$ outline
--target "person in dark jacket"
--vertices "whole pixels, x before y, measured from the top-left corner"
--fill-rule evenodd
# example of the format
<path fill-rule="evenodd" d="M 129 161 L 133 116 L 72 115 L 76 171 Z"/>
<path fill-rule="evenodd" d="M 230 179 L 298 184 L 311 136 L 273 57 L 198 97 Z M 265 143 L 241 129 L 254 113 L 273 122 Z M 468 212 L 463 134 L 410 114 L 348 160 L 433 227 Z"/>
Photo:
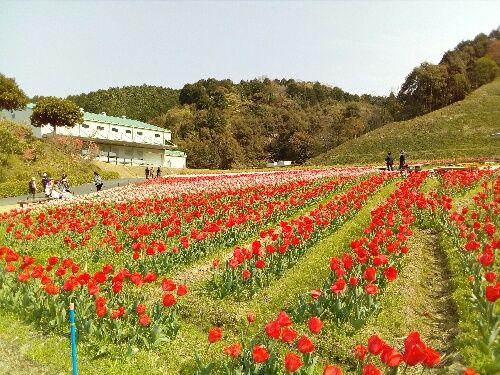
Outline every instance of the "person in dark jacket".
<path fill-rule="evenodd" d="M 403 150 L 400 151 L 399 160 L 399 169 L 402 170 L 404 169 L 406 162 L 406 158 L 405 154 Z"/>
<path fill-rule="evenodd" d="M 160 166 L 159 166 L 156 171 L 156 176 L 157 178 L 161 177 L 161 170 Z"/>
<path fill-rule="evenodd" d="M 28 186 L 29 190 L 29 194 L 31 195 L 33 199 L 35 199 L 35 195 L 37 190 L 35 177 L 32 177 L 30 181 L 29 182 Z"/>
<path fill-rule="evenodd" d="M 388 152 L 388 153 L 385 159 L 388 171 L 393 171 L 393 167 L 394 159 L 391 152 Z"/>
<path fill-rule="evenodd" d="M 146 166 L 145 171 L 145 178 L 148 179 L 149 177 L 149 167 Z"/>

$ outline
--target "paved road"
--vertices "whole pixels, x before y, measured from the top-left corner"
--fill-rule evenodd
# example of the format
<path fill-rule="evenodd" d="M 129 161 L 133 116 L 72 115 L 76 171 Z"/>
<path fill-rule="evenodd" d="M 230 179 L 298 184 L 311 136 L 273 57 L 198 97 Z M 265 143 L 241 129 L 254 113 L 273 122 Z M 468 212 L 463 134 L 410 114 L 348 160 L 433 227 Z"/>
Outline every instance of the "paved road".
<path fill-rule="evenodd" d="M 144 178 L 130 178 L 126 179 L 105 180 L 104 183 L 103 190 L 109 189 L 114 187 L 127 185 L 133 183 L 144 180 Z M 81 195 L 96 191 L 95 185 L 92 183 L 85 184 L 71 187 L 71 191 L 75 193 L 75 195 Z M 0 199 L 0 206 L 16 205 L 18 201 L 25 200 L 28 198 L 28 194 L 16 197 L 11 197 Z M 40 192 L 35 195 L 35 197 L 40 198 L 44 197 L 44 193 Z"/>

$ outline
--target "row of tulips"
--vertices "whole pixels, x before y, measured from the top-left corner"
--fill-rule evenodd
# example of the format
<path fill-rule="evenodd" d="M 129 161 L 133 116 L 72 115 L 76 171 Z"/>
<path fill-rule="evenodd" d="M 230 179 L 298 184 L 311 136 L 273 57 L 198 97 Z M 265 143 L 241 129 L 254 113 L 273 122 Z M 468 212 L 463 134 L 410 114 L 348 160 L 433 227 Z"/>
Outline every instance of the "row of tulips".
<path fill-rule="evenodd" d="M 469 168 L 471 169 L 459 170 L 451 170 L 438 172 L 439 178 L 441 183 L 440 184 L 441 189 L 443 189 L 449 194 L 455 194 L 463 192 L 467 190 L 471 186 L 476 183 L 480 180 L 489 176 L 490 176 L 496 172 L 490 169 L 485 169 Z"/>
<path fill-rule="evenodd" d="M 417 219 L 413 211 L 422 200 L 422 194 L 418 190 L 427 176 L 427 171 L 413 174 L 398 186 L 385 202 L 381 204 L 371 212 L 371 221 L 364 231 L 364 236 L 351 241 L 351 252 L 347 252 L 338 257 L 333 257 L 330 262 L 331 276 L 322 288 L 310 291 L 309 295 L 302 296 L 291 313 L 297 321 L 305 321 L 308 316 L 316 315 L 324 319 L 332 320 L 337 324 L 348 322 L 356 328 L 361 327 L 370 316 L 377 311 L 379 304 L 379 297 L 389 282 L 395 281 L 402 267 L 402 257 L 409 251 L 405 243 L 413 233 L 410 227 Z"/>
<path fill-rule="evenodd" d="M 342 194 L 334 196 L 331 200 L 309 212 L 289 221 L 282 221 L 278 227 L 260 231 L 259 238 L 253 241 L 250 246 L 236 246 L 230 259 L 225 262 L 224 267 L 215 267 L 215 271 L 209 284 L 209 288 L 219 297 L 234 295 L 238 298 L 248 297 L 280 276 L 297 262 L 303 254 L 324 236 L 335 230 L 358 211 L 372 194 L 379 190 L 391 177 L 387 174 L 379 174 L 361 182 Z M 215 260 L 214 265 L 218 265 L 218 260 Z"/>
<path fill-rule="evenodd" d="M 475 344 L 485 355 L 490 360 L 484 366 L 484 371 L 493 373 L 500 371 L 500 334 L 500 310 L 497 302 L 500 298 L 500 278 L 498 273 L 499 269 L 495 254 L 500 248 L 500 239 L 498 233 L 500 206 L 500 175 L 482 183 L 482 190 L 472 197 L 471 204 L 460 209 L 453 209 L 453 199 L 445 195 L 433 194 L 437 203 L 436 215 L 432 216 L 435 227 L 445 232 L 452 241 L 461 270 L 467 276 L 470 287 L 470 299 L 477 329 L 475 337 Z"/>
<path fill-rule="evenodd" d="M 217 369 L 217 373 L 236 374 L 276 374 L 280 373 L 295 374 L 312 374 L 317 372 L 319 358 L 316 354 L 315 337 L 325 333 L 323 329 L 324 325 L 321 319 L 316 316 L 310 317 L 307 322 L 307 333 L 302 333 L 295 329 L 293 319 L 282 310 L 276 318 L 265 325 L 265 333 L 262 337 L 249 340 L 242 339 L 222 347 L 222 352 L 228 356 L 228 360 Z M 365 344 L 357 344 L 352 352 L 357 364 L 356 374 L 365 375 L 381 375 L 384 368 L 388 374 L 397 374 L 400 369 L 405 373 L 407 367 L 421 366 L 423 370 L 434 367 L 440 363 L 441 357 L 439 352 L 425 344 L 421 338 L 420 333 L 415 331 L 407 335 L 401 348 L 391 345 L 376 335 L 372 335 Z M 223 339 L 223 330 L 219 327 L 212 327 L 208 334 L 209 350 L 211 345 Z M 323 367 L 323 375 L 342 375 L 343 371 L 341 367 L 332 364 L 328 364 Z M 215 363 L 204 365 L 198 360 L 197 375 L 209 374 L 215 371 Z M 249 314 L 247 318 L 250 324 L 256 320 L 255 314 Z"/>
<path fill-rule="evenodd" d="M 123 269 L 116 269 L 110 264 L 104 265 L 101 270 L 91 274 L 82 270 L 79 264 L 68 258 L 49 257 L 46 263 L 38 263 L 32 256 L 23 256 L 7 246 L 0 246 L 0 262 L 3 266 L 0 272 L 0 307 L 14 312 L 27 321 L 34 322 L 42 328 L 62 332 L 67 330 L 67 308 L 70 303 L 74 303 L 78 312 L 77 327 L 80 341 L 94 344 L 108 343 L 152 347 L 175 337 L 179 326 L 177 322 L 177 299 L 188 293 L 185 285 L 177 285 L 170 279 L 159 280 L 158 275 L 152 272 L 144 274 Z M 149 302 L 147 290 L 158 289 L 160 284 L 164 292 L 161 301 Z"/>

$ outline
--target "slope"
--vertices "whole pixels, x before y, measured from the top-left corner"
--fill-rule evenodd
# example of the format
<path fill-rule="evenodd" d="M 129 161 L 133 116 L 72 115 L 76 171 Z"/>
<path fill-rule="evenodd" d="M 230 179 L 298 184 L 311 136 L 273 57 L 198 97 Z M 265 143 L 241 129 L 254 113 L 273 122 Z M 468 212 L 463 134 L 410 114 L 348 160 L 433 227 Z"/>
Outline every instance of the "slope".
<path fill-rule="evenodd" d="M 38 192 L 41 192 L 41 177 L 44 172 L 56 179 L 64 173 L 68 174 L 70 183 L 74 185 L 91 182 L 93 178 L 93 171 L 98 170 L 105 179 L 117 178 L 118 173 L 102 171 L 91 162 L 80 157 L 81 149 L 85 143 L 72 138 L 59 136 L 40 139 L 33 137 L 30 130 L 18 124 L 8 120 L 0 120 L 0 198 L 27 194 L 29 178 L 35 177 L 37 181 Z"/>
<path fill-rule="evenodd" d="M 464 100 L 428 114 L 407 121 L 391 123 L 347 142 L 308 161 L 310 165 L 377 163 L 382 163 L 388 150 L 398 154 L 400 149 L 404 149 L 410 160 L 429 160 L 486 157 L 500 157 L 500 137 L 491 135 L 500 132 L 500 77 L 491 83 L 483 86 L 467 96 Z"/>

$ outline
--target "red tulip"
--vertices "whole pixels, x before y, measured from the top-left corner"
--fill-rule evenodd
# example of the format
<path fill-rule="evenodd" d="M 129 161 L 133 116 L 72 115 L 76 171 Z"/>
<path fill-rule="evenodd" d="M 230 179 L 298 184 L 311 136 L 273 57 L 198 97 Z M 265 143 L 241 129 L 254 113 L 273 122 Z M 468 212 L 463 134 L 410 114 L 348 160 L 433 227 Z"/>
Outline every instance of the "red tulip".
<path fill-rule="evenodd" d="M 318 289 L 314 290 L 313 289 L 310 293 L 311 297 L 316 300 L 321 296 L 321 291 Z"/>
<path fill-rule="evenodd" d="M 468 368 L 464 371 L 463 375 L 479 375 L 479 374 L 475 372 L 472 368 Z"/>
<path fill-rule="evenodd" d="M 209 332 L 208 336 L 208 340 L 210 343 L 214 343 L 218 341 L 222 338 L 222 329 L 219 327 L 212 327 Z"/>
<path fill-rule="evenodd" d="M 242 349 L 242 347 L 241 343 L 237 342 L 236 342 L 232 344 L 223 348 L 223 352 L 234 358 L 238 357 L 241 353 Z"/>
<path fill-rule="evenodd" d="M 362 371 L 362 375 L 382 375 L 382 374 L 381 370 L 376 367 L 373 363 L 369 363 L 364 366 Z"/>
<path fill-rule="evenodd" d="M 384 275 L 388 281 L 392 281 L 396 279 L 398 275 L 398 270 L 393 267 L 387 267 L 384 271 Z"/>
<path fill-rule="evenodd" d="M 308 321 L 308 325 L 309 329 L 313 334 L 317 334 L 320 332 L 324 325 L 320 318 L 316 317 L 311 317 Z"/>
<path fill-rule="evenodd" d="M 182 284 L 179 284 L 177 290 L 177 295 L 180 296 L 184 296 L 188 291 L 186 285 Z"/>
<path fill-rule="evenodd" d="M 173 280 L 168 278 L 164 278 L 162 281 L 162 286 L 163 290 L 168 291 L 173 291 L 176 289 L 176 285 L 174 281 Z"/>
<path fill-rule="evenodd" d="M 147 314 L 144 314 L 140 315 L 138 320 L 140 325 L 142 326 L 146 326 L 150 324 L 151 320 L 151 319 Z"/>
<path fill-rule="evenodd" d="M 292 373 L 296 371 L 301 367 L 302 367 L 304 363 L 300 357 L 293 353 L 287 353 L 285 357 L 285 366 L 286 370 Z"/>
<path fill-rule="evenodd" d="M 276 321 L 277 321 L 280 326 L 282 326 L 282 327 L 291 325 L 293 323 L 289 316 L 284 311 L 280 311 L 280 313 L 279 313 Z"/>
<path fill-rule="evenodd" d="M 265 329 L 267 336 L 274 339 L 279 339 L 281 334 L 281 327 L 278 321 L 271 321 L 266 324 Z"/>
<path fill-rule="evenodd" d="M 368 349 L 371 353 L 375 355 L 379 355 L 381 352 L 385 343 L 381 338 L 376 335 L 372 335 L 368 340 Z"/>
<path fill-rule="evenodd" d="M 174 305 L 176 304 L 176 300 L 174 296 L 172 294 L 168 293 L 166 293 L 163 297 L 163 301 L 162 299 L 163 304 L 165 307 L 169 307 Z"/>
<path fill-rule="evenodd" d="M 314 351 L 315 350 L 315 346 L 314 345 L 307 336 L 304 335 L 299 339 L 297 343 L 297 347 L 301 353 L 310 353 Z"/>
<path fill-rule="evenodd" d="M 382 350 L 381 357 L 381 361 L 386 365 L 389 367 L 396 367 L 402 362 L 403 358 L 403 356 L 399 353 L 392 347 L 388 345 L 384 345 Z"/>
<path fill-rule="evenodd" d="M 354 349 L 355 353 L 355 358 L 358 360 L 363 361 L 365 358 L 368 351 L 367 347 L 361 344 L 357 344 Z"/>
<path fill-rule="evenodd" d="M 254 313 L 248 313 L 247 316 L 247 321 L 250 323 L 254 322 L 256 319 L 256 317 Z"/>
<path fill-rule="evenodd" d="M 253 355 L 253 361 L 256 363 L 262 363 L 267 361 L 269 357 L 269 353 L 264 345 L 255 345 L 253 348 L 252 357 Z"/>
<path fill-rule="evenodd" d="M 439 364 L 441 358 L 439 352 L 431 348 L 427 347 L 426 354 L 426 359 L 422 362 L 428 367 L 433 367 Z"/>
<path fill-rule="evenodd" d="M 291 327 L 284 327 L 281 333 L 281 337 L 283 341 L 289 343 L 294 341 L 295 340 L 297 336 L 297 332 Z"/>
<path fill-rule="evenodd" d="M 331 365 L 326 365 L 323 371 L 323 375 L 343 375 L 343 374 L 342 370 L 338 367 Z"/>

